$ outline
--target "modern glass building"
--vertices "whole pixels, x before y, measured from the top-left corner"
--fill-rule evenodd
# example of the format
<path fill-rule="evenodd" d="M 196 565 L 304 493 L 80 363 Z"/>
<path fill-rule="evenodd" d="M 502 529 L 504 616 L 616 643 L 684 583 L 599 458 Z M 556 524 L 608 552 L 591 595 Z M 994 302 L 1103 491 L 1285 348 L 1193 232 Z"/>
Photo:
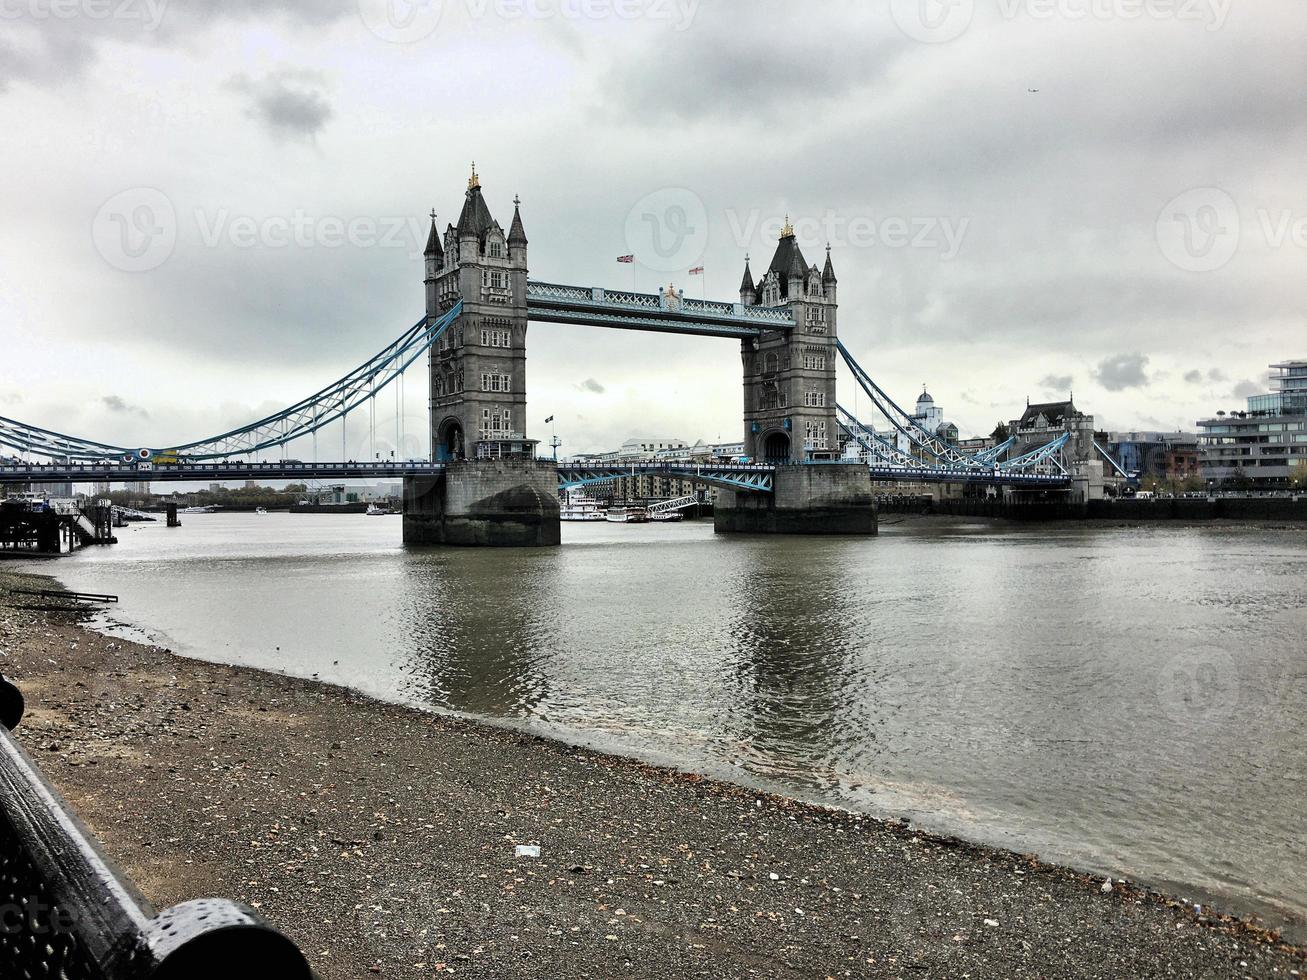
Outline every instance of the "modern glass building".
<path fill-rule="evenodd" d="M 1271 365 L 1273 392 L 1247 398 L 1247 410 L 1198 421 L 1203 474 L 1212 485 L 1239 485 L 1261 489 L 1283 489 L 1307 482 L 1307 360 L 1294 360 Z"/>

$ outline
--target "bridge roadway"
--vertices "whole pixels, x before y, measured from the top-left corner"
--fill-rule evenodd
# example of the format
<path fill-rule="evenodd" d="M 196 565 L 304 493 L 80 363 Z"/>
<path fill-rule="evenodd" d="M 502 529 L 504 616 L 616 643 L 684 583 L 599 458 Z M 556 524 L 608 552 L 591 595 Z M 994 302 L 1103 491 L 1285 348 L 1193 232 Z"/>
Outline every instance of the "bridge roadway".
<path fill-rule="evenodd" d="M 406 461 L 394 462 L 223 462 L 142 465 L 113 462 L 104 463 L 0 464 L 0 484 L 28 484 L 158 482 L 216 482 L 259 479 L 295 482 L 332 480 L 381 479 L 438 475 L 446 469 L 443 463 Z M 562 463 L 558 465 L 560 487 L 577 487 L 605 482 L 616 478 L 645 475 L 684 479 L 749 492 L 771 492 L 775 466 L 764 464 L 714 464 L 706 462 L 671 461 L 620 464 Z M 976 470 L 871 466 L 872 480 L 890 482 L 941 483 L 1000 486 L 1036 490 L 1066 490 L 1071 483 L 1062 475 L 1006 473 L 995 470 Z"/>

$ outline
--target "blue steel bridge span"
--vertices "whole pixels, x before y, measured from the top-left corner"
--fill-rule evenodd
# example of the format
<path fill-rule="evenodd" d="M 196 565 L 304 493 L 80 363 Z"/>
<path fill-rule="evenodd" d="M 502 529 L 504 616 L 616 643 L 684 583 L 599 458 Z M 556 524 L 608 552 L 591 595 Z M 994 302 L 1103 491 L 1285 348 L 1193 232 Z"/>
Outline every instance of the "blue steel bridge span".
<path fill-rule="evenodd" d="M 196 441 L 144 447 L 126 447 L 69 435 L 0 416 L 0 446 L 48 461 L 0 463 L 0 484 L 274 479 L 287 481 L 432 476 L 444 472 L 440 462 L 250 462 L 249 457 L 278 449 L 358 412 L 371 412 L 378 394 L 402 376 L 404 370 L 433 348 L 462 315 L 461 301 L 437 317 L 423 317 L 375 355 L 332 384 L 277 413 L 228 432 Z M 1067 489 L 1071 482 L 1062 459 L 1067 435 L 1015 458 L 1007 458 L 1012 442 L 978 453 L 967 453 L 941 441 L 898 405 L 868 374 L 843 344 L 836 347 L 860 388 L 898 434 L 893 442 L 840 407 L 839 427 L 866 451 L 870 472 L 876 481 L 986 485 L 1033 489 Z M 741 340 L 795 329 L 789 309 L 689 299 L 671 290 L 650 294 L 527 280 L 527 306 L 531 320 Z M 776 465 L 668 462 L 604 466 L 565 464 L 559 467 L 560 487 L 586 486 L 629 475 L 662 474 L 747 493 L 771 493 Z"/>

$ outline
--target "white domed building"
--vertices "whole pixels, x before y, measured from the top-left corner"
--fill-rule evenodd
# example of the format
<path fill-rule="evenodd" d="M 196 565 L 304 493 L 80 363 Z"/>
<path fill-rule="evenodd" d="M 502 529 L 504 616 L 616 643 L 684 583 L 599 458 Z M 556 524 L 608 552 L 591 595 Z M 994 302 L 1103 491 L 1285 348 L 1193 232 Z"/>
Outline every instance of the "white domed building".
<path fill-rule="evenodd" d="M 956 445 L 959 439 L 958 427 L 944 418 L 943 410 L 936 403 L 924 386 L 922 393 L 918 398 L 912 418 L 917 424 L 940 440 L 950 445 Z M 877 430 L 877 435 L 903 453 L 910 455 L 918 455 L 913 442 L 903 433 L 892 427 L 885 430 Z M 845 450 L 845 459 L 857 459 L 866 462 L 869 454 L 856 442 L 850 441 Z"/>

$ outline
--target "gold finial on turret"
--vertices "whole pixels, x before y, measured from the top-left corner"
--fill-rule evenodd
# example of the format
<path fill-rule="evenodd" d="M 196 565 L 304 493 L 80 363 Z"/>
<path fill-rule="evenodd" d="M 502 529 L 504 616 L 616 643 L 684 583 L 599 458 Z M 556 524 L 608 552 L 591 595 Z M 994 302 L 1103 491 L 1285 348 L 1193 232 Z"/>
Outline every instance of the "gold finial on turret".
<path fill-rule="evenodd" d="M 786 214 L 785 223 L 781 233 L 781 238 L 793 237 L 795 233 L 788 214 Z"/>
<path fill-rule="evenodd" d="M 476 170 L 475 161 L 472 161 L 471 174 L 468 183 L 468 189 L 470 190 L 480 188 L 480 183 L 479 176 Z"/>

